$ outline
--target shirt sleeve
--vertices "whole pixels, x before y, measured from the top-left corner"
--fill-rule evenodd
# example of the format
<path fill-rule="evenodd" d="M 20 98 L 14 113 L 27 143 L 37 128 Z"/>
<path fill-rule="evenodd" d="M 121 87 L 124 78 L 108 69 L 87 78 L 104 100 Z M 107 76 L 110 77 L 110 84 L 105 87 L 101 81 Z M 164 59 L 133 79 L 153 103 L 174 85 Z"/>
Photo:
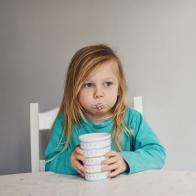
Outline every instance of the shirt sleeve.
<path fill-rule="evenodd" d="M 44 154 L 45 156 L 46 165 L 45 166 L 45 171 L 51 171 L 56 173 L 67 174 L 77 174 L 76 170 L 71 166 L 70 157 L 74 149 L 74 146 L 70 140 L 70 142 L 69 146 L 65 149 L 67 150 L 63 150 L 65 140 L 65 136 L 63 134 L 64 125 L 63 120 L 63 115 L 59 115 L 56 120 L 51 134 L 50 139 Z M 61 139 L 63 135 L 63 139 L 61 141 Z"/>
<path fill-rule="evenodd" d="M 163 166 L 165 162 L 166 155 L 164 147 L 160 144 L 159 140 L 153 131 L 148 124 L 144 119 L 140 113 L 135 111 L 135 117 L 132 124 L 133 124 L 132 129 L 133 129 L 134 137 L 134 150 L 132 151 L 122 151 L 121 154 L 128 166 L 127 174 L 132 174 L 138 172 L 139 172 L 150 169 L 161 169 Z"/>

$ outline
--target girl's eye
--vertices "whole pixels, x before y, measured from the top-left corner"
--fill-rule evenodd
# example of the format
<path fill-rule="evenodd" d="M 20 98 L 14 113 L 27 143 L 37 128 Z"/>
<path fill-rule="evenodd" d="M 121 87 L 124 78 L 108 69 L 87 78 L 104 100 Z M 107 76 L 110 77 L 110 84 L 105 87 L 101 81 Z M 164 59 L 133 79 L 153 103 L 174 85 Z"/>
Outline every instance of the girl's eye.
<path fill-rule="evenodd" d="M 112 82 L 105 82 L 104 85 L 106 87 L 108 87 L 112 85 L 114 83 Z"/>
<path fill-rule="evenodd" d="M 89 88 L 93 86 L 93 83 L 86 83 L 83 85 L 85 88 Z"/>

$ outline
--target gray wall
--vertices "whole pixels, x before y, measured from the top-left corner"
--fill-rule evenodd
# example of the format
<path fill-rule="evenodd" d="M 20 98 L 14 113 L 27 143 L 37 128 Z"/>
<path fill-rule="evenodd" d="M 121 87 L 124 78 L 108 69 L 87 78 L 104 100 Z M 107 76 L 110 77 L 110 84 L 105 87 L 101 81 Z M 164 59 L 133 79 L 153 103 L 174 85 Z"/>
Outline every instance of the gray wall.
<path fill-rule="evenodd" d="M 116 0 L 110 1 L 70 1 L 18 0 L 14 1 L 6 0 L 0 0 L 1 21 L 0 28 L 1 49 L 0 68 L 0 174 L 24 172 L 30 171 L 29 109 L 30 102 L 40 102 L 42 112 L 59 105 L 62 97 L 65 72 L 69 62 L 74 52 L 85 45 L 97 43 L 107 43 L 116 50 L 123 62 L 129 87 L 129 97 L 130 103 L 133 95 L 143 95 L 145 117 L 156 132 L 167 149 L 168 155 L 166 169 L 196 170 L 196 159 L 195 155 L 196 144 L 195 140 L 196 134 L 195 112 L 196 106 L 196 76 L 196 57 L 196 2 L 187 0 L 181 1 L 134 0 L 120 1 Z"/>

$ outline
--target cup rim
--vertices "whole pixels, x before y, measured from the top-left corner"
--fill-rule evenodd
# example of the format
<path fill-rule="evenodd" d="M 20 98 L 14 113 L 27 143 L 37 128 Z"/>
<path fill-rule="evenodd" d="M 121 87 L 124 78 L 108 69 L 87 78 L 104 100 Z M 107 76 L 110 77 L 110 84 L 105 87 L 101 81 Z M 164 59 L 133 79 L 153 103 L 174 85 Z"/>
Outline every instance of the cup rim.
<path fill-rule="evenodd" d="M 83 134 L 79 136 L 80 143 L 81 142 L 91 142 L 103 140 L 108 139 L 112 136 L 111 135 L 110 133 L 89 133 L 87 134 Z"/>

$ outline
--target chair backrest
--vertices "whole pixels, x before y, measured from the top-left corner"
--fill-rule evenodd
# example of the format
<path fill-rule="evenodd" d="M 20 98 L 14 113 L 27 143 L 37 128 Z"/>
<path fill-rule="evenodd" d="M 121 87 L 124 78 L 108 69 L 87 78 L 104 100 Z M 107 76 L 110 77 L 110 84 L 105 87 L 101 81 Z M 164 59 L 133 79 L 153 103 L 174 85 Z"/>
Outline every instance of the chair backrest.
<path fill-rule="evenodd" d="M 53 123 L 56 117 L 59 110 L 59 108 L 56 108 L 52 110 L 42 113 L 39 112 L 39 104 L 37 103 L 31 103 L 30 106 L 30 132 L 31 150 L 31 171 L 33 172 L 44 171 L 45 169 L 45 162 L 44 160 L 40 160 L 39 151 L 40 151 L 39 132 L 44 130 L 48 130 L 51 129 Z"/>
<path fill-rule="evenodd" d="M 143 115 L 143 107 L 142 96 L 135 96 L 133 99 L 133 108 L 138 111 Z"/>
<path fill-rule="evenodd" d="M 58 114 L 59 108 L 56 108 L 52 110 L 42 113 L 39 112 L 39 104 L 37 103 L 31 103 L 30 106 L 30 131 L 31 151 L 31 171 L 33 172 L 37 172 L 44 171 L 45 169 L 45 162 L 44 160 L 40 160 L 39 151 L 40 151 L 39 132 L 43 130 L 47 130 L 51 129 L 52 126 L 57 115 Z M 143 114 L 142 99 L 141 95 L 133 98 L 133 108 Z"/>

